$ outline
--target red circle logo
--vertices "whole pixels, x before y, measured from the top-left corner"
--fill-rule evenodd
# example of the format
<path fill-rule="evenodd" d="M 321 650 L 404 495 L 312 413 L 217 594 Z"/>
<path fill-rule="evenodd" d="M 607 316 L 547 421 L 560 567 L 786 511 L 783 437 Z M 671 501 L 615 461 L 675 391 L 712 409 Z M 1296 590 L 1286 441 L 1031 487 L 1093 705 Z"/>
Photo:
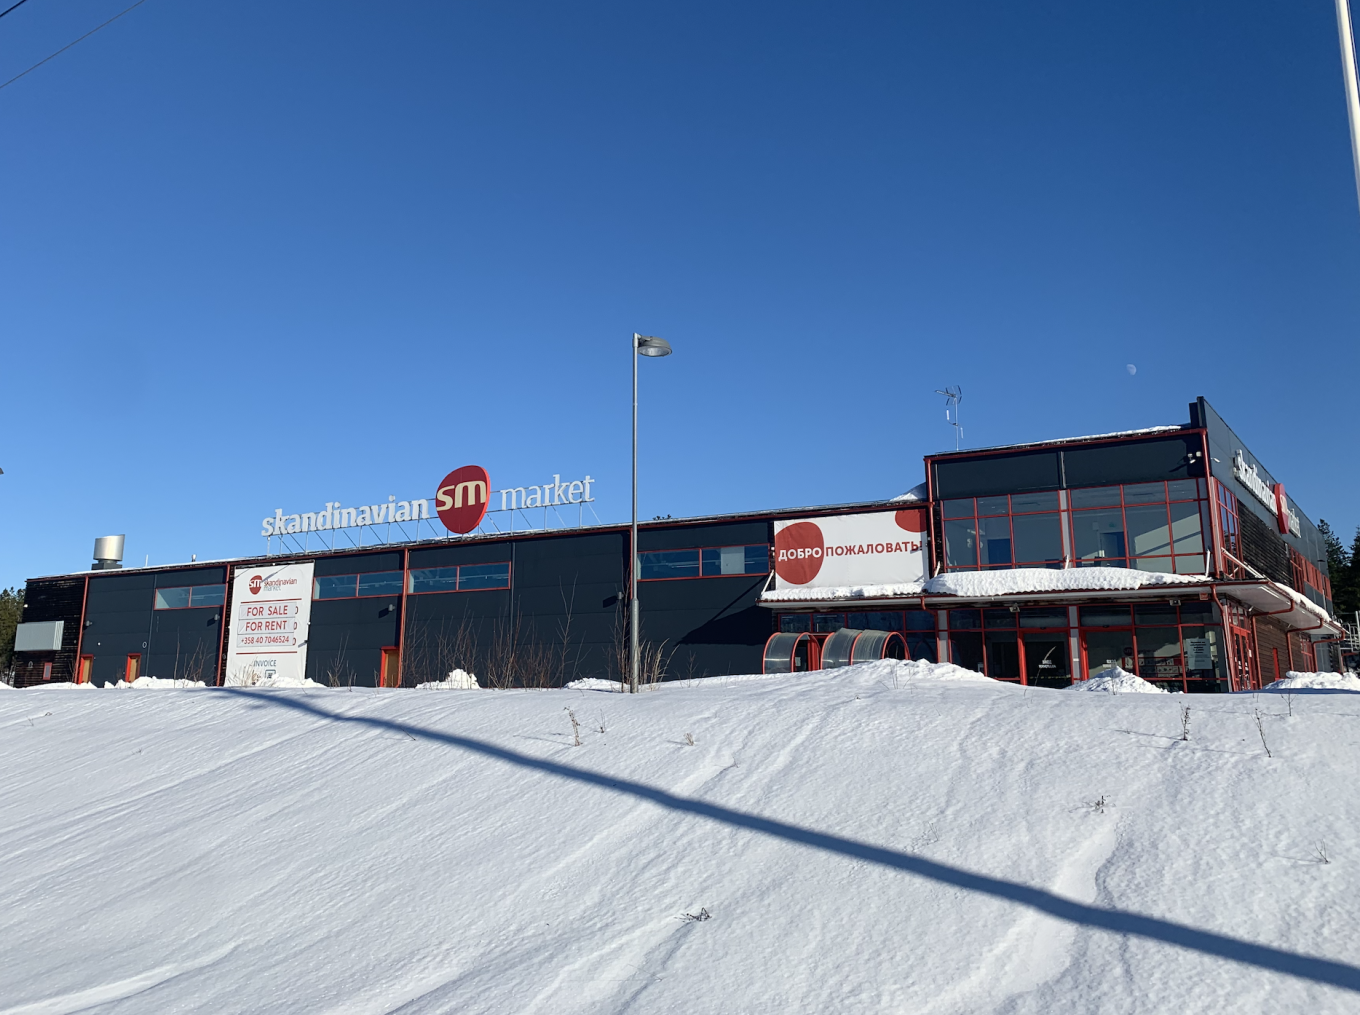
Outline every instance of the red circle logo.
<path fill-rule="evenodd" d="M 249 586 L 250 592 L 254 595 L 260 592 L 263 582 L 262 576 L 258 575 L 253 575 L 249 581 Z"/>
<path fill-rule="evenodd" d="M 898 527 L 908 532 L 920 535 L 925 533 L 927 524 L 926 510 L 923 508 L 899 509 L 895 514 L 895 520 Z"/>
<path fill-rule="evenodd" d="M 775 569 L 778 576 L 791 584 L 800 585 L 808 583 L 819 573 L 824 557 L 824 538 L 819 526 L 812 522 L 799 522 L 788 526 L 776 533 L 775 540 L 776 558 Z"/>
<path fill-rule="evenodd" d="M 440 484 L 436 498 L 437 515 L 450 531 L 460 534 L 469 533 L 480 524 L 489 506 L 489 475 L 481 466 L 469 465 L 458 468 L 447 475 Z"/>

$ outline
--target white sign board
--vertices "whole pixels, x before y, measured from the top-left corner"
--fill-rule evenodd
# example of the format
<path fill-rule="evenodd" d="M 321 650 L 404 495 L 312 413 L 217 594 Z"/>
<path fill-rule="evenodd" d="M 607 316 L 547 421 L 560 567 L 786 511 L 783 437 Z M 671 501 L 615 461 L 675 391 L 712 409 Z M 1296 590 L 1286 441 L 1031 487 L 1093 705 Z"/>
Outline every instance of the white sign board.
<path fill-rule="evenodd" d="M 233 585 L 225 684 L 229 686 L 252 686 L 267 678 L 300 682 L 306 671 L 306 650 L 312 597 L 313 564 L 309 562 L 243 569 L 237 572 Z"/>
<path fill-rule="evenodd" d="M 1185 668 L 1189 671 L 1199 671 L 1213 669 L 1213 665 L 1209 641 L 1207 637 L 1188 637 L 1183 640 L 1185 656 Z"/>
<path fill-rule="evenodd" d="M 924 582 L 926 575 L 925 535 L 927 520 L 925 508 L 908 508 L 903 510 L 775 521 L 775 558 L 776 588 L 820 588 Z"/>

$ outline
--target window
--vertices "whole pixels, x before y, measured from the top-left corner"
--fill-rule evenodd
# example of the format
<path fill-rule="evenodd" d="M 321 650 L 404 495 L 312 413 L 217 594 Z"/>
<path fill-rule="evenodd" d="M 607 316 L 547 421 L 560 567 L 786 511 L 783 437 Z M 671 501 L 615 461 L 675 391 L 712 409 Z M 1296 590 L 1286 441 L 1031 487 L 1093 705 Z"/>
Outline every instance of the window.
<path fill-rule="evenodd" d="M 1234 557 L 1241 558 L 1239 530 L 1238 504 L 1236 496 L 1221 484 L 1216 483 L 1220 525 L 1222 531 L 1223 549 Z"/>
<path fill-rule="evenodd" d="M 1205 570 L 1201 504 L 1206 494 L 1205 481 L 1190 479 L 1069 490 L 1072 545 L 1077 566 L 1129 567 L 1151 572 L 1201 573 Z"/>
<path fill-rule="evenodd" d="M 331 576 L 314 576 L 313 600 L 328 600 L 360 597 L 400 595 L 404 576 L 403 571 L 393 571 Z"/>
<path fill-rule="evenodd" d="M 1193 601 L 1182 604 L 1162 603 L 1117 606 L 1107 605 L 1080 608 L 1081 637 L 1088 677 L 1109 666 L 1116 666 L 1161 686 L 1184 691 L 1214 691 L 1223 672 L 1222 629 L 1214 622 L 1212 602 Z"/>
<path fill-rule="evenodd" d="M 1069 618 L 1067 607 L 984 608 L 949 610 L 949 633 L 951 660 L 957 665 L 982 672 L 996 679 L 1033 685 L 1059 687 L 1070 684 L 1072 670 L 1068 628 Z"/>
<path fill-rule="evenodd" d="M 1022 567 L 1062 567 L 1063 555 L 1058 495 L 1055 491 L 950 500 L 943 503 L 946 567 L 951 570 L 968 570 Z"/>
<path fill-rule="evenodd" d="M 199 586 L 163 588 L 155 590 L 154 610 L 164 610 L 221 606 L 225 603 L 226 589 L 225 585 L 207 585 Z"/>
<path fill-rule="evenodd" d="M 769 570 L 769 553 L 767 544 L 640 552 L 639 557 L 639 580 L 661 580 L 665 579 L 767 574 Z"/>
<path fill-rule="evenodd" d="M 497 589 L 510 588 L 510 562 L 487 564 L 474 564 L 410 570 L 409 591 L 414 594 Z"/>

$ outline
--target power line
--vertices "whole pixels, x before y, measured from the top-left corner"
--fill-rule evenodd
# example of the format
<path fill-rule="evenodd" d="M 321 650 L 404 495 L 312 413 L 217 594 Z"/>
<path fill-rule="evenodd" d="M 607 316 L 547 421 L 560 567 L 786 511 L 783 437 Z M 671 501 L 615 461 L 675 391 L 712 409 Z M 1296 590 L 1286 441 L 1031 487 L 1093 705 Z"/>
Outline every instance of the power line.
<path fill-rule="evenodd" d="M 57 51 L 0 85 L 0 89 L 7 87 L 49 61 L 123 16 L 142 4 L 147 0 L 137 0 L 137 2 Z M 21 4 L 27 0 L 20 0 Z"/>
<path fill-rule="evenodd" d="M 0 13 L 0 17 L 7 15 L 19 6 L 28 1 L 26 0 L 18 0 L 18 2 L 13 4 L 12 6 Z"/>

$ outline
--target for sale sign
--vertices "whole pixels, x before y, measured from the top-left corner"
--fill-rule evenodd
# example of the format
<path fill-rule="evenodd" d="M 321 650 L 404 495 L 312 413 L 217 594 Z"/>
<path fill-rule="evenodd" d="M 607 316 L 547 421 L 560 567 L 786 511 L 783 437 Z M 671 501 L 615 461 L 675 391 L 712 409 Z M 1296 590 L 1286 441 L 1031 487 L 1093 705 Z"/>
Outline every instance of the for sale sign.
<path fill-rule="evenodd" d="M 775 560 L 776 588 L 819 588 L 924 582 L 926 571 L 925 551 L 926 511 L 922 507 L 903 510 L 832 516 L 775 522 Z"/>
<path fill-rule="evenodd" d="M 232 686 L 252 686 L 272 677 L 291 682 L 305 676 L 307 639 L 313 588 L 313 562 L 247 569 L 237 572 L 233 585 L 225 684 Z"/>

